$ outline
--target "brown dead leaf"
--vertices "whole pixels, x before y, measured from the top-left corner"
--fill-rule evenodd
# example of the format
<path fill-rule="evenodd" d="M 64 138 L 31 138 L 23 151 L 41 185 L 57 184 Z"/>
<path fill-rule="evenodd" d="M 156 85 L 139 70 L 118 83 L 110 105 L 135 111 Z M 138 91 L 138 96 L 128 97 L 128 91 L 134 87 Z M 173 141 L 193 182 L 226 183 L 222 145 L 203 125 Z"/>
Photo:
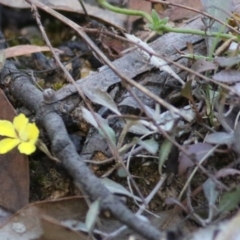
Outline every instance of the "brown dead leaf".
<path fill-rule="evenodd" d="M 191 81 L 187 81 L 183 88 L 181 90 L 181 94 L 182 96 L 187 98 L 189 101 L 194 102 L 194 99 L 192 94 L 191 83 L 192 85 Z"/>
<path fill-rule="evenodd" d="M 213 63 L 204 59 L 199 59 L 197 60 L 192 64 L 191 69 L 196 72 L 200 73 L 208 71 L 216 70 L 217 68 L 217 66 Z"/>
<path fill-rule="evenodd" d="M 18 45 L 20 46 L 16 46 L 8 48 L 4 50 L 6 58 L 16 57 L 19 56 L 26 55 L 38 52 L 50 51 L 49 47 L 45 46 L 26 45 Z M 59 53 L 63 53 L 64 52 L 60 50 L 55 48 L 54 50 Z"/>
<path fill-rule="evenodd" d="M 175 6 L 170 6 L 162 12 L 159 12 L 160 18 L 169 17 L 169 20 L 172 21 L 178 21 L 184 19 L 188 19 L 193 17 L 198 14 L 198 13 L 182 8 Z M 200 0 L 169 0 L 168 2 L 170 3 L 179 4 L 196 9 L 196 10 L 200 10 L 202 9 L 202 5 Z M 164 6 L 161 8 L 164 9 Z"/>
<path fill-rule="evenodd" d="M 128 8 L 137 10 L 141 10 L 150 14 L 151 14 L 152 6 L 151 2 L 144 1 L 140 0 L 128 0 Z M 137 19 L 141 18 L 138 16 L 129 16 L 128 20 L 128 24 L 129 22 L 130 24 Z"/>
<path fill-rule="evenodd" d="M 128 16 L 127 21 L 126 27 L 126 31 L 130 33 L 131 32 L 137 32 L 137 35 L 144 39 L 150 34 L 141 28 L 143 28 L 143 27 L 141 23 L 137 22 L 137 25 L 135 26 L 136 19 L 137 20 L 142 18 L 139 16 Z M 128 0 L 128 9 L 132 9 L 146 12 L 149 14 L 151 14 L 152 7 L 152 3 L 148 1 L 138 0 Z M 143 20 L 145 20 L 144 18 Z"/>
<path fill-rule="evenodd" d="M 29 195 L 29 173 L 28 160 L 26 155 L 20 154 L 17 149 L 15 149 L 6 154 L 0 155 L 1 168 L 0 169 L 0 181 L 1 185 L 0 196 L 0 205 L 7 209 L 12 210 L 17 210 L 23 207 L 28 203 Z M 12 106 L 6 97 L 2 90 L 0 90 L 0 119 L 12 121 L 15 115 L 15 112 Z"/>
<path fill-rule="evenodd" d="M 80 233 L 62 225 L 60 222 L 53 219 L 47 216 L 43 216 L 41 219 L 41 225 L 43 232 L 43 233 L 41 236 L 41 240 L 53 240 L 51 239 L 64 240 L 68 239 L 75 240 L 89 240 L 89 238 L 81 233 Z"/>
<path fill-rule="evenodd" d="M 77 233 L 73 230 L 61 224 L 61 221 L 70 221 L 74 222 L 81 220 L 84 222 L 84 220 L 87 210 L 87 206 L 85 202 L 84 198 L 78 197 L 74 197 L 72 198 L 68 198 L 62 199 L 55 201 L 47 201 L 31 204 L 20 210 L 16 213 L 13 216 L 5 225 L 0 228 L 0 239 L 18 239 L 22 240 L 37 239 L 46 240 L 51 239 L 76 239 L 76 236 L 78 236 L 80 240 L 85 240 L 87 239 L 84 235 L 79 232 Z M 58 232 L 54 232 L 55 229 Z M 49 238 L 52 236 L 54 236 L 53 238 Z"/>
<path fill-rule="evenodd" d="M 204 156 L 212 149 L 212 145 L 211 145 L 207 143 L 203 143 L 199 142 L 199 143 L 188 145 L 183 145 L 183 147 L 187 152 L 190 155 L 194 155 L 197 162 L 201 161 Z M 194 165 L 193 161 L 186 155 L 182 152 L 180 152 L 179 157 L 179 163 L 178 170 L 178 174 L 181 175 L 186 172 L 186 170 Z"/>

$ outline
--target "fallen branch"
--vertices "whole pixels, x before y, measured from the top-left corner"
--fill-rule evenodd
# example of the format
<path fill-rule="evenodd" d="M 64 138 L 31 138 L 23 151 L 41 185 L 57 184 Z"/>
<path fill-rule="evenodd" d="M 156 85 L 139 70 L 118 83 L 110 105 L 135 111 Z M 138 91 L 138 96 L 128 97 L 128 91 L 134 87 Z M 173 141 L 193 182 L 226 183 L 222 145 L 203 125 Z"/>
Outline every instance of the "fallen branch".
<path fill-rule="evenodd" d="M 56 103 L 56 97 L 52 91 L 42 93 L 33 83 L 29 76 L 17 70 L 13 63 L 7 61 L 1 73 L 1 85 L 8 81 L 11 77 L 11 81 L 9 85 L 11 93 L 15 98 L 20 100 L 27 108 L 36 113 L 39 125 L 43 126 L 47 133 L 51 141 L 52 150 L 54 154 L 62 163 L 72 177 L 82 188 L 89 196 L 93 201 L 98 199 L 100 201 L 102 210 L 108 210 L 120 221 L 139 234 L 140 234 L 148 239 L 158 240 L 165 236 L 165 234 L 160 232 L 149 223 L 144 221 L 135 215 L 122 203 L 112 194 L 108 191 L 94 174 L 90 170 L 81 157 L 78 154 L 73 143 L 72 142 L 69 137 L 63 121 L 58 112 L 58 108 L 61 104 L 58 100 Z"/>

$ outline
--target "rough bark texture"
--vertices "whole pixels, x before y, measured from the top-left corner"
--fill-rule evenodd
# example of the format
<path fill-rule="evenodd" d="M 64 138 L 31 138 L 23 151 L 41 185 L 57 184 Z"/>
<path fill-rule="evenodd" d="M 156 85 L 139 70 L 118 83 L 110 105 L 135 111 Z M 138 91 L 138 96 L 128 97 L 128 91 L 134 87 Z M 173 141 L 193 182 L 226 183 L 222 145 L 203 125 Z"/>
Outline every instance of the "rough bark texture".
<path fill-rule="evenodd" d="M 203 37 L 194 35 L 184 34 L 169 33 L 162 36 L 149 45 L 155 50 L 158 55 L 166 56 L 172 60 L 177 60 L 181 55 L 177 52 L 186 50 L 186 43 L 188 42 L 193 44 L 193 46 L 198 43 L 204 41 Z M 136 50 L 125 55 L 121 58 L 113 62 L 114 66 L 120 71 L 128 77 L 133 78 L 140 74 L 141 74 L 153 68 L 145 62 L 139 52 Z M 120 82 L 121 80 L 109 67 L 104 66 L 98 70 L 100 71 L 76 82 L 84 93 L 84 89 L 91 87 L 101 88 L 102 90 L 106 90 L 112 85 Z M 73 85 L 69 84 L 56 92 L 56 95 L 59 100 L 61 100 L 77 92 Z M 183 28 L 203 29 L 205 27 L 199 17 L 194 20 L 190 20 Z"/>

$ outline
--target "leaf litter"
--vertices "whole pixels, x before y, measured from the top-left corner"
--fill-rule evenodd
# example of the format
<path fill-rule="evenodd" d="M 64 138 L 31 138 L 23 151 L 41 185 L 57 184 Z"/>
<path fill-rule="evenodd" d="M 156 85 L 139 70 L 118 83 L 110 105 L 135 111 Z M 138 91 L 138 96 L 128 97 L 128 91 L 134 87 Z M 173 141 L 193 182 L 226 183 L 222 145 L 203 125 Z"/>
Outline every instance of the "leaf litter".
<path fill-rule="evenodd" d="M 119 59 L 131 59 L 133 65 L 138 64 L 136 57 L 141 56 L 143 70 L 128 75 L 141 84 L 143 93 L 135 86 L 130 91 L 128 85 L 121 77 L 113 79 L 106 74 L 103 81 L 98 76 L 104 75 L 107 68 L 95 73 L 96 79 L 86 82 L 91 76 L 79 80 L 73 65 L 69 69 L 76 80 L 82 81 L 83 92 L 93 106 L 94 114 L 86 107 L 86 103 L 80 103 L 68 87 L 63 87 L 65 83 L 59 85 L 60 91 L 55 95 L 63 102 L 63 114 L 67 115 L 66 125 L 70 135 L 76 145 L 80 145 L 80 136 L 84 135 L 83 124 L 91 124 L 89 133 L 84 136 L 83 147 L 79 151 L 80 156 L 88 162 L 89 166 L 97 176 L 109 176 L 101 180 L 104 186 L 119 197 L 124 197 L 128 207 L 134 211 L 143 207 L 144 200 L 151 198 L 147 211 L 154 215 L 165 213 L 167 206 L 162 202 L 174 204 L 178 212 L 179 222 L 183 220 L 180 207 L 193 220 L 204 227 L 212 221 L 221 219 L 221 214 L 236 210 L 239 203 L 239 181 L 237 176 L 239 172 L 234 163 L 238 161 L 239 156 L 238 143 L 238 135 L 239 108 L 235 102 L 240 100 L 237 95 L 233 102 L 233 93 L 228 92 L 233 88 L 239 92 L 237 88 L 239 80 L 239 61 L 237 51 L 235 57 L 227 49 L 223 56 L 213 58 L 213 62 L 209 60 L 184 59 L 186 38 L 181 39 L 184 43 L 180 49 L 175 49 L 173 54 L 179 66 L 168 63 L 167 58 L 160 58 L 157 51 L 139 38 L 131 34 L 125 34 L 126 38 L 137 44 L 137 54 L 127 54 Z M 12 219 L 0 228 L 0 233 L 10 238 L 26 239 L 30 237 L 38 239 L 52 235 L 56 239 L 66 238 L 77 239 L 86 239 L 85 234 L 104 237 L 111 237 L 114 230 L 103 232 L 98 229 L 99 217 L 101 203 L 98 199 L 92 202 L 86 199 L 89 204 L 89 210 L 84 201 L 84 211 L 79 211 L 78 205 L 83 199 L 68 199 L 42 202 L 29 205 L 12 215 Z M 171 109 L 161 108 L 157 102 L 149 101 L 150 97 L 145 90 L 153 92 L 160 100 L 167 101 L 173 106 L 178 108 L 188 121 L 184 120 Z M 216 1 L 209 6 L 206 1 L 201 1 L 207 12 L 212 13 L 215 18 L 226 21 L 225 15 L 220 16 L 217 10 L 222 8 L 223 1 Z M 80 194 L 75 187 L 74 191 L 56 189 L 55 192 L 45 197 L 60 198 L 74 193 Z M 216 43 L 221 44 L 223 39 L 213 38 L 207 38 L 208 54 L 214 53 Z M 206 22 L 202 25 L 211 31 L 227 31 L 213 19 L 213 24 Z M 206 55 L 204 48 L 205 43 L 196 42 L 194 47 L 197 54 Z M 37 51 L 48 50 L 44 47 L 37 47 L 32 45 L 24 54 L 33 54 Z M 7 57 L 18 57 L 22 61 L 22 45 Z M 102 49 L 110 58 L 114 55 L 113 48 L 102 44 Z M 159 189 L 155 189 L 164 173 L 168 172 L 168 179 Z M 198 166 L 198 172 L 190 179 L 191 169 L 203 161 L 207 155 L 204 165 Z M 22 207 L 14 202 L 12 206 L 6 204 L 5 208 L 17 210 Z M 160 225 L 170 226 L 166 223 L 175 215 L 168 211 L 166 221 Z M 29 219 L 34 219 L 36 228 L 29 228 L 28 224 Z M 227 222 L 228 226 L 235 223 L 238 214 Z M 223 132 L 225 124 L 229 125 L 233 132 Z M 62 87 L 69 90 L 67 94 L 63 95 L 59 98 Z M 215 230 L 224 233 L 228 229 L 215 226 Z M 172 145 L 179 147 L 180 154 L 173 154 L 174 149 Z M 194 232 L 191 239 L 197 239 L 202 233 Z M 182 65 L 190 67 L 187 71 L 182 69 L 180 78 L 179 71 Z M 182 196 L 180 192 L 187 182 L 187 191 Z M 203 189 L 205 196 L 200 194 L 194 195 L 198 189 Z M 202 215 L 198 210 L 200 206 L 206 206 Z M 167 40 L 174 34 L 166 35 L 161 38 Z M 207 82 L 206 78 L 212 78 L 216 83 Z M 89 55 L 80 61 L 90 61 Z M 230 12 L 229 5 L 226 5 L 225 12 Z M 108 24 L 116 27 L 115 23 L 109 20 Z M 218 82 L 228 85 L 224 89 Z M 130 97 L 123 99 L 126 93 L 130 93 Z M 113 35 L 117 35 L 115 31 L 107 30 Z M 108 225 L 114 225 L 112 220 L 108 220 Z M 211 230 L 206 230 L 205 234 L 211 235 Z M 50 203 L 53 212 L 47 210 Z M 125 174 L 120 174 L 119 169 L 123 169 Z M 50 188 L 51 183 L 47 182 L 46 188 Z M 39 76 L 36 84 L 41 84 Z M 63 9 L 69 8 L 69 2 Z M 107 34 L 103 28 L 101 34 Z M 122 71 L 126 70 L 115 64 Z M 12 101 L 14 106 L 18 106 L 16 102 Z M 170 51 L 166 46 L 166 54 Z M 187 80 L 194 81 L 186 84 Z M 141 78 L 145 79 L 142 85 Z M 190 197 L 192 192 L 194 199 Z M 77 218 L 83 218 L 80 222 Z M 43 139 L 48 144 L 47 139 Z M 76 205 L 75 209 L 71 208 Z"/>

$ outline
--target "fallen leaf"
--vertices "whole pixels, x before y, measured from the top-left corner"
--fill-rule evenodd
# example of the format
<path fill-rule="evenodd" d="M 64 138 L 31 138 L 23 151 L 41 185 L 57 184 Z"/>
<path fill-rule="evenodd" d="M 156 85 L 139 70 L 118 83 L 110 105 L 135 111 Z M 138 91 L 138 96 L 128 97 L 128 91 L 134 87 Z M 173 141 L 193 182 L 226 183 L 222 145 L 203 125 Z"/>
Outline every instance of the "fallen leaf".
<path fill-rule="evenodd" d="M 170 6 L 167 8 L 162 7 L 162 9 L 166 9 L 164 11 L 160 12 L 159 13 L 160 18 L 169 17 L 170 21 L 177 21 L 194 17 L 198 13 L 176 6 Z M 172 3 L 179 4 L 196 9 L 197 10 L 202 10 L 202 5 L 200 0 L 169 0 L 168 2 Z"/>
<path fill-rule="evenodd" d="M 214 62 L 216 62 L 219 66 L 224 67 L 230 67 L 232 66 L 240 63 L 240 57 L 238 56 L 234 56 L 236 57 L 216 57 L 214 58 Z"/>
<path fill-rule="evenodd" d="M 40 224 L 42 229 L 42 234 L 40 238 L 42 240 L 51 240 L 55 239 L 60 240 L 64 240 L 68 239 L 75 240 L 88 240 L 89 238 L 81 233 L 72 229 L 73 228 L 69 228 L 66 226 L 61 224 L 61 222 L 57 221 L 50 217 L 46 216 L 42 216 L 40 220 Z"/>
<path fill-rule="evenodd" d="M 205 137 L 205 142 L 211 144 L 217 144 L 221 145 L 223 144 L 230 145 L 232 144 L 234 140 L 234 136 L 233 133 L 219 132 L 215 132 L 210 134 Z"/>
<path fill-rule="evenodd" d="M 80 219 L 84 219 L 88 209 L 86 204 L 84 198 L 76 197 L 71 198 L 67 198 L 54 201 L 47 201 L 31 204 L 27 206 L 20 210 L 12 216 L 7 223 L 0 228 L 0 239 L 16 239 L 21 240 L 38 239 L 42 239 L 46 240 L 55 239 L 61 240 L 66 239 L 77 239 L 84 240 L 88 239 L 82 233 L 77 233 L 72 229 L 68 226 L 65 226 L 64 221 L 71 220 L 79 221 Z M 71 236 L 78 236 L 78 238 L 74 237 Z"/>
<path fill-rule="evenodd" d="M 6 154 L 0 155 L 0 161 L 1 165 L 0 172 L 0 181 L 1 185 L 0 196 L 0 205 L 6 209 L 15 211 L 23 207 L 28 203 L 29 195 L 29 172 L 28 159 L 26 155 L 20 154 L 18 150 L 15 149 Z M 0 119 L 12 121 L 15 116 L 15 112 L 11 104 L 6 97 L 3 91 L 0 89 Z"/>
<path fill-rule="evenodd" d="M 182 147 L 186 150 L 189 155 L 193 154 L 195 157 L 196 161 L 200 162 L 202 158 L 213 148 L 212 145 L 205 143 L 195 143 L 197 144 L 185 145 Z M 194 164 L 192 160 L 185 154 L 181 152 L 180 151 L 179 157 L 179 161 L 178 172 L 180 175 L 184 173 L 188 168 L 193 166 Z"/>
<path fill-rule="evenodd" d="M 240 82 L 240 72 L 236 70 L 223 70 L 219 72 L 215 74 L 214 74 L 212 78 L 216 81 L 222 82 L 225 83 L 231 84 L 235 83 Z"/>
<path fill-rule="evenodd" d="M 192 64 L 191 69 L 199 73 L 205 72 L 207 71 L 216 70 L 217 68 L 217 66 L 213 63 L 204 59 L 200 59 L 196 61 Z"/>
<path fill-rule="evenodd" d="M 26 45 L 18 45 L 20 46 L 16 46 L 8 48 L 4 50 L 6 58 L 16 57 L 19 56 L 26 55 L 38 52 L 50 51 L 49 47 L 45 46 Z M 59 53 L 63 53 L 64 52 L 60 50 L 55 48 L 54 50 Z"/>
<path fill-rule="evenodd" d="M 129 9 L 140 10 L 150 14 L 152 9 L 152 5 L 151 2 L 146 1 L 132 0 L 128 0 L 128 7 Z M 128 23 L 133 24 L 131 23 L 140 18 L 139 16 L 129 16 L 128 21 Z"/>

